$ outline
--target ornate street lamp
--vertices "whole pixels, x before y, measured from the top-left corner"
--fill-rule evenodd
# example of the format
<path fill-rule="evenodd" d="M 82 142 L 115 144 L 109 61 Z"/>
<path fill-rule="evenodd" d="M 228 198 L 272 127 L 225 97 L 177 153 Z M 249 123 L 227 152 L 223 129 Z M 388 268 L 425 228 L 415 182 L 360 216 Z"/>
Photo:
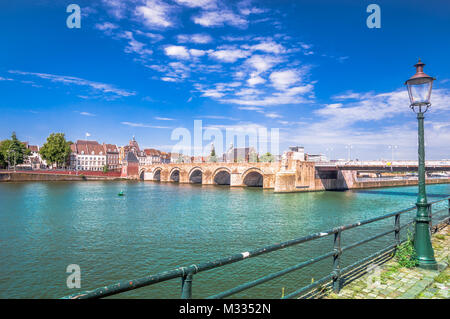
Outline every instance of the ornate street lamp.
<path fill-rule="evenodd" d="M 415 227 L 414 244 L 416 252 L 416 257 L 420 268 L 436 269 L 437 265 L 431 243 L 430 226 L 429 228 L 430 218 L 428 213 L 429 205 L 427 201 L 425 183 L 425 161 L 424 138 L 424 114 L 431 105 L 430 100 L 433 82 L 434 78 L 428 75 L 423 72 L 424 63 L 419 59 L 418 63 L 413 66 L 416 67 L 416 74 L 406 81 L 410 102 L 411 109 L 417 114 L 418 124 L 418 180 L 419 189 L 416 206 L 417 210 Z"/>

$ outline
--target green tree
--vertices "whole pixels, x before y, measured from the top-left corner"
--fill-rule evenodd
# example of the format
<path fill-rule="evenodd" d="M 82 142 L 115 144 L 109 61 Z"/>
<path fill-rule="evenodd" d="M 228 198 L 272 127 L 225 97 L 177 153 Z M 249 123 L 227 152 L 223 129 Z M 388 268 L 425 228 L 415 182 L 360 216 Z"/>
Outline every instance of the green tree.
<path fill-rule="evenodd" d="M 43 159 L 47 161 L 48 164 L 55 164 L 59 167 L 67 166 L 66 165 L 68 161 L 71 151 L 69 142 L 66 141 L 64 133 L 52 133 L 47 139 L 47 141 L 40 150 L 40 153 Z"/>
<path fill-rule="evenodd" d="M 107 164 L 103 166 L 103 173 L 107 173 L 108 171 L 108 165 Z"/>
<path fill-rule="evenodd" d="M 10 140 L 3 140 L 0 144 L 0 165 L 4 168 L 7 164 L 10 168 L 12 166 L 14 167 L 19 164 L 22 164 L 31 153 L 31 151 L 26 147 L 24 143 L 23 143 L 18 140 L 15 132 L 13 132 Z"/>
<path fill-rule="evenodd" d="M 3 151 L 4 146 L 5 148 L 4 144 L 6 141 L 7 140 L 3 140 L 1 141 L 0 142 L 0 168 L 6 168 L 7 164 L 6 159 L 4 156 Z"/>
<path fill-rule="evenodd" d="M 265 154 L 261 156 L 261 162 L 273 162 L 274 160 L 274 159 L 273 155 L 269 152 L 265 153 Z"/>
<path fill-rule="evenodd" d="M 257 153 L 253 152 L 249 154 L 249 162 L 256 163 L 254 162 L 258 162 L 258 157 Z"/>

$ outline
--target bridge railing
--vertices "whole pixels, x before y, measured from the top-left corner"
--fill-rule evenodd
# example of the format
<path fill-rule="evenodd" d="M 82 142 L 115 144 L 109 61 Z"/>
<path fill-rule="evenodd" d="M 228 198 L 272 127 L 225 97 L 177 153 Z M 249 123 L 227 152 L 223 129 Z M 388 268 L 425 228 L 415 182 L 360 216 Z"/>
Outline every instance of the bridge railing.
<path fill-rule="evenodd" d="M 322 278 L 287 295 L 283 298 L 294 298 L 305 294 L 317 287 L 326 284 L 331 284 L 335 293 L 340 291 L 342 284 L 342 276 L 356 268 L 377 257 L 395 250 L 405 239 L 401 240 L 400 233 L 402 229 L 412 225 L 415 221 L 414 218 L 401 226 L 400 221 L 401 215 L 416 210 L 415 206 L 401 210 L 354 223 L 333 228 L 323 232 L 319 232 L 287 241 L 240 253 L 216 260 L 174 269 L 131 280 L 125 280 L 106 286 L 89 291 L 80 292 L 64 297 L 64 299 L 84 299 L 101 298 L 174 279 L 181 278 L 181 298 L 187 299 L 192 298 L 192 283 L 195 275 L 210 270 L 251 258 L 287 248 L 328 236 L 334 236 L 333 249 L 328 252 L 279 271 L 242 284 L 233 288 L 208 297 L 208 299 L 224 298 L 235 294 L 295 271 L 306 267 L 328 258 L 333 259 L 330 273 Z M 392 244 L 344 268 L 340 267 L 341 258 L 344 252 L 393 233 Z M 343 247 L 341 245 L 342 236 L 345 231 L 390 218 L 394 219 L 394 227 L 381 233 Z M 438 225 L 449 224 L 450 220 L 450 196 L 427 204 L 431 220 L 431 229 L 436 229 Z M 440 208 L 433 211 L 432 206 Z"/>

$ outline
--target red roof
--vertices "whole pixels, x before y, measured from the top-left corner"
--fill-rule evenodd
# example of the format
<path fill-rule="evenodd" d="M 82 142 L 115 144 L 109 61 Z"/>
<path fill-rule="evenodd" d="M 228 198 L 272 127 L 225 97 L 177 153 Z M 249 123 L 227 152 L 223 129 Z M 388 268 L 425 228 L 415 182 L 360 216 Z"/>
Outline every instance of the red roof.
<path fill-rule="evenodd" d="M 36 145 L 28 145 L 28 147 L 30 150 L 30 151 L 34 152 L 38 152 L 39 150 L 38 146 Z"/>
<path fill-rule="evenodd" d="M 154 149 L 144 149 L 145 154 L 148 156 L 159 156 L 161 155 L 161 151 Z"/>
<path fill-rule="evenodd" d="M 105 152 L 102 145 L 101 145 L 96 141 L 77 140 L 76 145 L 76 153 L 78 154 L 93 155 L 105 155 Z"/>
<path fill-rule="evenodd" d="M 112 144 L 107 144 L 103 143 L 104 152 L 107 153 L 118 153 L 118 149 L 116 145 Z"/>

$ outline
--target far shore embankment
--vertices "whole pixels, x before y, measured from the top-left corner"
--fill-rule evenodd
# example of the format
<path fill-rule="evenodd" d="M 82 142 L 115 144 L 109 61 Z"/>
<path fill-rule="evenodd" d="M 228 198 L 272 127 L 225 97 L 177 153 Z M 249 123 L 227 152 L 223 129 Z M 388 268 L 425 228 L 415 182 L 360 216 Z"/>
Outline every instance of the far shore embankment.
<path fill-rule="evenodd" d="M 84 172 L 48 170 L 49 171 L 10 171 L 4 170 L 0 172 L 0 182 L 17 182 L 40 181 L 75 181 L 98 180 L 121 180 L 120 172 L 109 172 L 105 173 L 101 172 Z"/>

